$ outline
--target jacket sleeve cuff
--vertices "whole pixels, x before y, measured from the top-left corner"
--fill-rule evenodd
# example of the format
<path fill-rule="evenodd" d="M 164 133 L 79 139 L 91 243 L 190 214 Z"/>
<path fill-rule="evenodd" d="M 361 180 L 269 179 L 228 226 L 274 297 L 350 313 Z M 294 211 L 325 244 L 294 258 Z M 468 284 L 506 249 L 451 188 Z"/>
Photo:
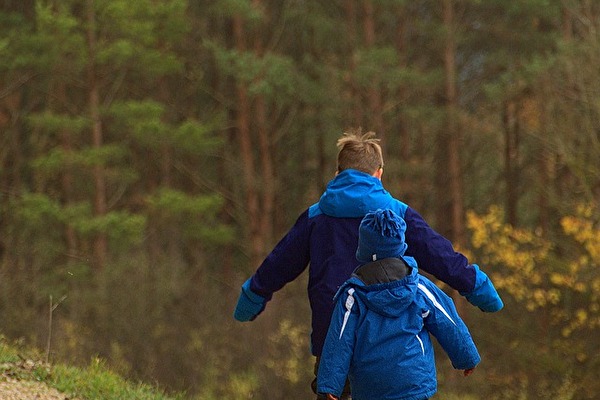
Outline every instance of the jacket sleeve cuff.
<path fill-rule="evenodd" d="M 460 292 L 470 303 L 478 307 L 485 312 L 496 312 L 502 309 L 504 305 L 491 280 L 483 271 L 482 272 L 477 264 L 472 264 L 476 271 L 476 280 L 474 288 L 471 292 Z"/>
<path fill-rule="evenodd" d="M 265 308 L 266 304 L 266 299 L 252 291 L 250 288 L 250 283 L 251 279 L 248 279 L 242 286 L 240 294 L 234 313 L 234 318 L 241 322 L 246 322 L 254 320 Z"/>
<path fill-rule="evenodd" d="M 242 289 L 245 294 L 251 302 L 262 305 L 265 301 L 266 299 L 252 291 L 250 287 L 251 282 L 251 278 L 247 279 L 242 286 Z"/>

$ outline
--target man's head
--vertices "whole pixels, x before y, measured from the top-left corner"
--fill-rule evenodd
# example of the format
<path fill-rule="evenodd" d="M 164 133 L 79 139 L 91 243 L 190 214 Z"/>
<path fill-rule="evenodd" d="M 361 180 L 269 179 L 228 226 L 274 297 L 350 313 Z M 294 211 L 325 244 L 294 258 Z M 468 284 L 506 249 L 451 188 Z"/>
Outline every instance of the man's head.
<path fill-rule="evenodd" d="M 381 147 L 379 143 L 380 139 L 375 138 L 375 132 L 362 133 L 360 128 L 346 133 L 337 141 L 337 146 L 339 150 L 337 160 L 337 172 L 339 173 L 347 169 L 354 169 L 380 178 L 383 170 L 383 159 Z"/>
<path fill-rule="evenodd" d="M 357 260 L 362 263 L 366 263 L 387 258 L 399 258 L 403 256 L 407 248 L 405 240 L 406 222 L 390 209 L 382 210 L 380 209 L 376 211 L 368 213 L 361 222 L 359 229 L 359 241 L 356 256 Z"/>

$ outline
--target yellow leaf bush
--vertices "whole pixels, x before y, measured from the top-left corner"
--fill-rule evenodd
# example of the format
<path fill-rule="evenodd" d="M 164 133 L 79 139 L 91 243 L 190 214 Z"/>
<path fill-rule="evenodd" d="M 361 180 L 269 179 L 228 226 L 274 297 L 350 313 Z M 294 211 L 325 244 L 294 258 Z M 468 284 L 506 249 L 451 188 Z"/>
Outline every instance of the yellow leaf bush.
<path fill-rule="evenodd" d="M 552 323 L 560 326 L 562 335 L 567 338 L 577 330 L 600 328 L 600 219 L 597 208 L 593 205 L 581 205 L 575 209 L 574 215 L 562 217 L 560 221 L 564 237 L 573 241 L 572 246 L 560 248 L 543 237 L 535 230 L 516 228 L 504 222 L 503 210 L 497 206 L 492 206 L 483 216 L 470 211 L 467 215 L 467 224 L 472 233 L 471 243 L 477 253 L 478 260 L 485 266 L 498 290 L 512 297 L 530 311 L 543 309 L 549 312 Z"/>

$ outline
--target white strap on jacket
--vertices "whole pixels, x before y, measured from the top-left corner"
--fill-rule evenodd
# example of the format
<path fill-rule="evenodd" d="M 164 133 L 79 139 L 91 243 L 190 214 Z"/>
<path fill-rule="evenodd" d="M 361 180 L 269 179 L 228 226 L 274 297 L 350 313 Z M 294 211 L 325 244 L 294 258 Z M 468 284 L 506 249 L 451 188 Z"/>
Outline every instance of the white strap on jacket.
<path fill-rule="evenodd" d="M 346 311 L 344 315 L 343 323 L 341 329 L 339 337 L 340 340 L 342 336 L 351 313 L 351 310 L 354 304 L 355 300 L 353 296 L 355 289 L 351 288 L 350 288 L 347 293 L 348 293 L 348 297 L 346 300 L 345 305 Z"/>
<path fill-rule="evenodd" d="M 440 310 L 455 326 L 456 322 L 452 319 L 447 310 L 445 310 L 443 306 L 439 303 L 433 293 L 427 288 L 423 284 L 419 283 L 418 287 L 433 304 L 436 308 Z"/>

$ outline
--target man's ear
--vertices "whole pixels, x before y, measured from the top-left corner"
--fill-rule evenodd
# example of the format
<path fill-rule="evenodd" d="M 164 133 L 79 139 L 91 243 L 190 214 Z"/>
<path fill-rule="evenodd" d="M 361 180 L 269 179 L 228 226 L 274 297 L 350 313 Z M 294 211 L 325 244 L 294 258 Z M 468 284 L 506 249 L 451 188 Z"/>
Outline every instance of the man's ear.
<path fill-rule="evenodd" d="M 375 177 L 381 180 L 383 173 L 383 167 L 379 167 L 373 175 Z"/>

